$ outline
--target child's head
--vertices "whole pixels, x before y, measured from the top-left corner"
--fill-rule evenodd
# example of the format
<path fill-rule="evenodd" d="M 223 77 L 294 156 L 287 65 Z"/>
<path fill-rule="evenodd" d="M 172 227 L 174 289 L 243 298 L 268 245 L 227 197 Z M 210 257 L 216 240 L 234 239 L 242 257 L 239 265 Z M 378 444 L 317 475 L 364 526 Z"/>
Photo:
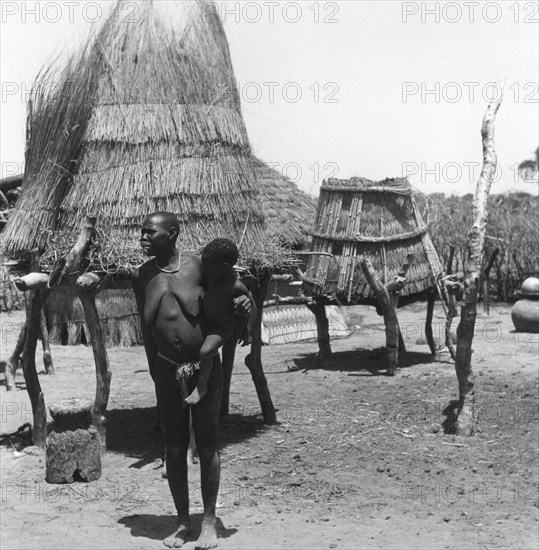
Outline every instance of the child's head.
<path fill-rule="evenodd" d="M 212 241 L 204 247 L 201 254 L 201 258 L 204 270 L 210 279 L 223 277 L 231 272 L 239 257 L 239 252 L 237 247 L 231 240 L 223 238 L 219 238 Z"/>

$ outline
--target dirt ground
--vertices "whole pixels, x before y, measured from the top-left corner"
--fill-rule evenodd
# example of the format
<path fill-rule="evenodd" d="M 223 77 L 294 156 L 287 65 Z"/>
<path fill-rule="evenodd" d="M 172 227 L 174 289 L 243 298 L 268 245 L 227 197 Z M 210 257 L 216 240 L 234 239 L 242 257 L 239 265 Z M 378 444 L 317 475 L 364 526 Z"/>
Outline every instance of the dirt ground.
<path fill-rule="evenodd" d="M 458 396 L 453 364 L 447 360 L 434 362 L 420 336 L 426 306 L 415 304 L 399 311 L 408 352 L 401 354 L 401 368 L 393 379 L 383 375 L 382 360 L 373 350 L 384 344 L 383 323 L 372 308 L 345 308 L 346 317 L 356 328 L 351 338 L 332 342 L 334 356 L 322 367 L 316 365 L 316 342 L 270 346 L 263 349 L 264 366 L 279 423 L 271 427 L 262 424 L 255 388 L 243 361 L 245 349 L 239 351 L 232 382 L 230 419 L 221 425 L 222 479 L 218 508 L 220 549 L 430 548 L 536 549 L 539 534 L 538 391 L 539 336 L 513 333 L 509 306 L 495 306 L 489 315 L 478 315 L 473 357 L 480 431 L 475 437 L 446 435 L 441 428 L 444 408 Z M 174 509 L 159 461 L 162 455 L 161 435 L 155 428 L 155 399 L 142 348 L 109 350 L 113 374 L 108 417 L 108 451 L 104 459 L 102 477 L 96 482 L 53 486 L 44 482 L 45 459 L 43 453 L 21 452 L 20 439 L 5 440 L 0 448 L 2 487 L 1 545 L 3 549 L 158 549 L 175 524 Z M 47 404 L 71 397 L 94 399 L 95 378 L 91 348 L 81 347 L 52 347 L 57 376 L 39 375 Z M 1 384 L 1 433 L 12 433 L 32 417 L 22 375 L 18 373 L 18 391 L 8 393 Z M 196 464 L 190 476 L 195 541 L 200 528 L 201 510 L 199 468 Z M 13 350 L 16 333 L 11 324 L 21 322 L 22 315 L 2 316 L 2 360 Z M 436 330 L 444 325 L 442 311 L 436 311 Z"/>

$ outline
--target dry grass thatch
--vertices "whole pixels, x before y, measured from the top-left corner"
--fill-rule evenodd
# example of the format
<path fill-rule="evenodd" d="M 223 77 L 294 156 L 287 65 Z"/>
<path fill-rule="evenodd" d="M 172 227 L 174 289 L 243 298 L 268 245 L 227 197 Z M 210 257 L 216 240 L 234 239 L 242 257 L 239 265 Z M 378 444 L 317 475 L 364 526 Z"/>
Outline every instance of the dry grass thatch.
<path fill-rule="evenodd" d="M 129 290 L 103 290 L 96 296 L 96 304 L 105 341 L 106 347 L 121 346 L 127 347 L 143 344 L 141 326 L 133 293 Z M 50 340 L 54 344 L 77 345 L 89 342 L 89 333 L 82 305 L 74 289 L 69 287 L 53 290 L 46 307 L 46 314 Z"/>
<path fill-rule="evenodd" d="M 266 220 L 266 234 L 281 243 L 294 249 L 304 248 L 311 241 L 311 233 L 316 213 L 316 199 L 299 189 L 294 183 L 277 171 L 253 155 L 252 162 L 254 173 L 261 197 L 261 202 Z"/>
<path fill-rule="evenodd" d="M 335 257 L 314 254 L 309 260 L 306 275 L 309 280 L 319 283 L 313 286 L 313 294 L 321 292 L 336 298 L 344 303 L 366 303 L 374 301 L 374 293 L 366 281 L 358 261 L 360 254 L 369 257 L 381 280 L 388 283 L 397 275 L 408 254 L 414 254 L 414 259 L 407 275 L 407 283 L 400 296 L 413 296 L 435 287 L 434 280 L 443 270 L 416 203 L 412 188 L 406 179 L 389 179 L 378 182 L 357 178 L 346 180 L 331 179 L 324 182 L 321 190 L 313 238 L 313 251 L 331 254 Z"/>
<path fill-rule="evenodd" d="M 137 246 L 140 227 L 147 214 L 164 209 L 176 213 L 181 221 L 181 248 L 195 250 L 212 238 L 225 235 L 240 243 L 244 262 L 269 267 L 283 261 L 287 254 L 273 241 L 265 239 L 263 213 L 252 171 L 250 149 L 226 37 L 214 4 L 199 0 L 158 2 L 140 1 L 120 0 L 110 17 L 84 50 L 72 58 L 63 71 L 48 70 L 38 78 L 32 93 L 32 105 L 28 119 L 27 159 L 22 196 L 3 233 L 1 244 L 6 254 L 16 256 L 38 246 L 44 253 L 44 263 L 52 264 L 71 245 L 86 214 L 98 214 L 98 232 L 91 263 L 109 272 L 127 269 L 144 261 Z M 130 17 L 135 3 L 137 19 Z"/>

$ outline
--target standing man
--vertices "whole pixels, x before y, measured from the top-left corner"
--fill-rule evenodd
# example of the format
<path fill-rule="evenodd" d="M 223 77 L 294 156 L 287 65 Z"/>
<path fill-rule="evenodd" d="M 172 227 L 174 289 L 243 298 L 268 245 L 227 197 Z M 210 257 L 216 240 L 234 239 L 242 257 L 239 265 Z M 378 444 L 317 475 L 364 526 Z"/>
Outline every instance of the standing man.
<path fill-rule="evenodd" d="M 219 355 L 215 357 L 205 396 L 195 405 L 185 406 L 182 388 L 189 387 L 192 392 L 196 384 L 196 377 L 192 376 L 204 338 L 200 315 L 200 306 L 206 282 L 198 256 L 179 253 L 175 245 L 179 234 L 179 221 L 173 213 L 157 212 L 148 216 L 143 224 L 140 241 L 144 254 L 153 258 L 141 266 L 134 275 L 133 284 L 142 325 L 143 337 L 151 376 L 155 384 L 158 407 L 165 437 L 167 478 L 178 516 L 177 529 L 163 542 L 167 547 L 178 548 L 184 544 L 190 532 L 187 455 L 190 434 L 189 423 L 190 411 L 199 456 L 201 472 L 201 486 L 204 511 L 201 533 L 195 547 L 205 549 L 217 546 L 216 519 L 215 511 L 220 479 L 220 459 L 218 449 L 218 429 L 223 377 Z M 250 309 L 250 300 L 246 297 L 240 297 L 235 300 L 237 313 L 247 314 Z"/>

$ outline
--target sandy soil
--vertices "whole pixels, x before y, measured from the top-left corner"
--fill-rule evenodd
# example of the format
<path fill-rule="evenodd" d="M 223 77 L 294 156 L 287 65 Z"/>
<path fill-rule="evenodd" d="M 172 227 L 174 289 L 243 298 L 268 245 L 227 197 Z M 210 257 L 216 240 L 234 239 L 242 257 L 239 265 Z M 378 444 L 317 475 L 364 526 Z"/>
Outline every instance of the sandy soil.
<path fill-rule="evenodd" d="M 323 368 L 316 365 L 316 342 L 264 347 L 264 366 L 280 423 L 272 427 L 263 426 L 254 387 L 240 351 L 232 381 L 230 421 L 222 424 L 222 481 L 219 501 L 220 547 L 224 549 L 317 548 L 538 548 L 538 335 L 514 334 L 508 306 L 493 307 L 490 316 L 479 315 L 472 362 L 475 369 L 480 432 L 474 437 L 447 435 L 440 428 L 444 409 L 458 394 L 452 362 L 432 362 L 425 344 L 417 343 L 425 311 L 419 304 L 401 310 L 400 317 L 408 351 L 401 356 L 402 367 L 394 379 L 382 375 L 381 361 L 372 350 L 384 344 L 383 324 L 372 308 L 347 308 L 344 313 L 357 328 L 351 338 L 333 342 L 334 355 Z M 108 449 L 100 481 L 59 486 L 44 483 L 44 455 L 17 451 L 20 438 L 0 447 L 2 470 L 2 549 L 162 549 L 161 540 L 173 531 L 174 509 L 159 463 L 163 451 L 159 432 L 155 430 L 155 399 L 142 348 L 109 350 L 113 375 L 108 420 Z M 57 376 L 39 375 L 47 403 L 71 397 L 94 399 L 95 378 L 91 349 L 53 347 Z M 18 375 L 19 391 L 7 393 L 1 385 L 1 433 L 11 433 L 32 417 L 22 375 Z M 15 336 L 11 324 L 23 320 L 20 314 L 2 318 L 2 360 L 13 349 Z M 199 468 L 196 464 L 190 476 L 195 538 L 200 528 Z M 436 320 L 440 329 L 444 320 L 438 310 Z"/>

